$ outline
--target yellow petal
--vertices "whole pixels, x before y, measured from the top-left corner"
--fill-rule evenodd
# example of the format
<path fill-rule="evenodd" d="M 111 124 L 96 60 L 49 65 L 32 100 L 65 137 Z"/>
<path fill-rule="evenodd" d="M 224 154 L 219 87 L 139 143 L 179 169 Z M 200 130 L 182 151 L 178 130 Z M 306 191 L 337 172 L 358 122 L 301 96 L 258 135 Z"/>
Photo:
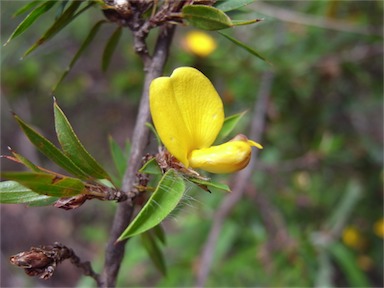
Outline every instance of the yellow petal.
<path fill-rule="evenodd" d="M 189 163 L 192 168 L 197 168 L 214 173 L 230 173 L 235 172 L 244 168 L 248 165 L 251 157 L 251 146 L 261 147 L 261 145 L 253 141 L 246 139 L 244 135 L 239 135 L 227 143 L 216 146 L 192 151 L 189 157 Z"/>
<path fill-rule="evenodd" d="M 223 124 L 224 118 L 223 104 L 215 89 L 209 80 L 200 72 L 194 68 L 186 67 L 182 67 L 174 70 L 170 77 L 161 77 L 154 80 L 150 86 L 150 109 L 155 127 L 163 143 L 170 153 L 173 155 L 187 167 L 189 166 L 188 156 L 192 150 L 209 147 L 215 140 Z"/>
<path fill-rule="evenodd" d="M 198 56 L 202 57 L 206 57 L 210 54 L 216 49 L 217 45 L 214 39 L 208 34 L 204 32 L 200 31 L 192 31 L 187 34 L 187 35 L 185 39 L 185 44 L 187 49 Z"/>

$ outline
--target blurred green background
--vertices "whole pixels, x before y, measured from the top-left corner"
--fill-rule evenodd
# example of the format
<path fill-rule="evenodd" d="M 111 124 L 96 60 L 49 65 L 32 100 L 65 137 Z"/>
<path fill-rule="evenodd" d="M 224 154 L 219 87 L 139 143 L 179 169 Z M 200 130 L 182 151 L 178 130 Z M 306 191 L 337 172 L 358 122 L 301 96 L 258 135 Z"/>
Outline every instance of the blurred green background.
<path fill-rule="evenodd" d="M 265 112 L 266 122 L 262 139 L 257 139 L 265 148 L 259 153 L 255 171 L 247 183 L 246 193 L 226 217 L 213 253 L 213 263 L 206 285 L 211 287 L 238 286 L 306 287 L 310 286 L 377 287 L 383 286 L 383 95 L 383 1 L 257 1 L 232 17 L 236 19 L 265 18 L 261 23 L 232 29 L 228 33 L 252 47 L 266 57 L 271 64 L 264 63 L 216 33 L 210 33 L 218 47 L 206 57 L 195 56 L 187 46 L 185 37 L 192 29 L 178 26 L 165 74 L 169 75 L 174 68 L 181 66 L 196 66 L 211 79 L 223 99 L 227 115 L 249 110 L 246 117 L 236 130 L 246 133 L 264 73 L 271 71 L 273 78 Z M 116 28 L 114 24 L 103 25 L 92 44 L 54 94 L 86 148 L 112 172 L 113 167 L 106 139 L 110 134 L 122 146 L 131 137 L 144 76 L 140 60 L 134 54 L 130 32 L 126 28 L 106 73 L 101 71 L 101 58 L 106 42 Z M 22 134 L 9 111 L 13 111 L 32 124 L 55 143 L 51 91 L 93 25 L 105 16 L 95 7 L 80 16 L 53 39 L 22 60 L 21 56 L 51 24 L 56 13 L 55 8 L 36 22 L 31 29 L 1 49 L 1 154 L 8 154 L 7 145 L 44 167 L 59 171 L 32 147 Z M 35 287 L 94 286 L 93 280 L 85 278 L 70 264 L 64 262 L 49 281 L 30 278 L 7 262 L 10 256 L 33 246 L 59 241 L 74 249 L 84 260 L 90 259 L 98 272 L 102 267 L 104 249 L 116 204 L 91 201 L 75 211 L 61 211 L 52 207 L 28 208 L 21 205 L 1 205 L 1 287 Z M 164 248 L 169 273 L 164 278 L 153 266 L 139 240 L 135 238 L 129 241 L 119 279 L 119 286 L 146 286 L 169 287 L 194 286 L 201 261 L 201 255 L 216 212 L 227 195 L 216 190 L 212 194 L 190 190 L 190 205 L 165 221 L 167 244 Z M 1 45 L 5 42 L 23 17 L 12 18 L 12 14 L 27 1 L 1 1 Z M 3 159 L 1 169 L 12 170 L 21 168 Z M 231 185 L 233 175 L 214 179 Z"/>

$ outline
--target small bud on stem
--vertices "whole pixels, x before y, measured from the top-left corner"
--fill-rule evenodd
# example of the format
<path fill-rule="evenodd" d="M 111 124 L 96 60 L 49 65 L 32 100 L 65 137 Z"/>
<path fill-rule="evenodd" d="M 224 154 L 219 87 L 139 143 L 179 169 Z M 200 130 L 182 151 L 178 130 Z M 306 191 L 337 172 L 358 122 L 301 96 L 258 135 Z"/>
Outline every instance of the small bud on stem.
<path fill-rule="evenodd" d="M 30 276 L 38 276 L 42 279 L 49 279 L 53 274 L 58 264 L 67 259 L 70 259 L 71 263 L 82 270 L 83 274 L 94 278 L 97 283 L 99 283 L 99 275 L 94 272 L 89 262 L 81 262 L 79 257 L 75 254 L 73 250 L 56 241 L 53 245 L 42 246 L 38 247 L 31 247 L 29 251 L 24 251 L 10 257 L 10 263 L 24 269 L 25 273 Z"/>

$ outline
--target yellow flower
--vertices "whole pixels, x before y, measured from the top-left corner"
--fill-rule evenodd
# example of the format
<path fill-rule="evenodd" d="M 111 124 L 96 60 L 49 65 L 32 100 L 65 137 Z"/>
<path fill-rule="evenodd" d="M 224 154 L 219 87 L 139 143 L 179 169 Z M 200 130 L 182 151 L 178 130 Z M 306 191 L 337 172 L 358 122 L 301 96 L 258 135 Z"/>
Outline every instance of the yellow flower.
<path fill-rule="evenodd" d="M 205 57 L 209 55 L 216 49 L 217 45 L 214 39 L 208 34 L 204 32 L 198 31 L 191 31 L 186 35 L 184 44 L 189 51 L 201 57 Z"/>
<path fill-rule="evenodd" d="M 343 230 L 342 237 L 343 242 L 348 246 L 357 250 L 361 250 L 365 246 L 366 242 L 365 239 L 359 230 L 352 226 L 349 226 Z"/>
<path fill-rule="evenodd" d="M 245 167 L 249 163 L 252 145 L 262 150 L 262 145 L 248 139 L 243 135 L 238 135 L 229 142 L 216 146 L 211 146 L 217 137 L 222 127 L 224 120 L 224 113 L 223 104 L 220 97 L 211 83 L 200 71 L 189 67 L 182 67 L 174 70 L 170 77 L 161 77 L 154 79 L 150 86 L 150 109 L 155 127 L 161 139 L 167 150 L 188 168 L 199 168 L 214 173 L 229 173 L 237 171 Z"/>
<path fill-rule="evenodd" d="M 384 218 L 378 220 L 374 223 L 374 227 L 373 228 L 376 235 L 382 238 L 384 238 Z"/>

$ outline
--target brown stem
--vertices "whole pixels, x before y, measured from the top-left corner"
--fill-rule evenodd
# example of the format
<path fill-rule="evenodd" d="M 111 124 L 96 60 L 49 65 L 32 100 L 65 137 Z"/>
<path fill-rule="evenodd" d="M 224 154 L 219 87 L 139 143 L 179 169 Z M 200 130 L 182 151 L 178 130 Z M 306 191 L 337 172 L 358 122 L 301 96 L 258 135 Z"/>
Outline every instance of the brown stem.
<path fill-rule="evenodd" d="M 144 86 L 136 122 L 133 134 L 132 141 L 131 152 L 127 170 L 123 180 L 122 191 L 131 191 L 136 177 L 136 173 L 140 165 L 148 137 L 149 131 L 144 124 L 150 119 L 149 106 L 149 86 L 153 79 L 161 76 L 168 54 L 170 44 L 173 37 L 175 27 L 167 25 L 161 28 L 152 58 L 148 58 L 146 54 L 143 59 L 145 63 L 145 77 Z M 115 215 L 106 250 L 104 267 L 101 284 L 102 287 L 114 287 L 121 263 L 124 255 L 126 241 L 115 242 L 128 225 L 130 223 L 134 208 L 134 205 L 128 201 L 119 204 Z"/>
<path fill-rule="evenodd" d="M 248 181 L 254 169 L 257 150 L 255 150 L 251 161 L 247 167 L 236 175 L 232 182 L 234 185 L 231 193 L 222 203 L 214 215 L 213 223 L 201 255 L 201 260 L 197 277 L 197 287 L 204 287 L 206 281 L 211 269 L 214 251 L 222 226 L 224 220 L 238 201 L 242 198 Z M 255 104 L 251 126 L 251 130 L 249 134 L 249 138 L 255 140 L 261 139 L 264 126 L 267 104 L 273 78 L 272 72 L 266 72 L 263 77 L 258 99 Z"/>

